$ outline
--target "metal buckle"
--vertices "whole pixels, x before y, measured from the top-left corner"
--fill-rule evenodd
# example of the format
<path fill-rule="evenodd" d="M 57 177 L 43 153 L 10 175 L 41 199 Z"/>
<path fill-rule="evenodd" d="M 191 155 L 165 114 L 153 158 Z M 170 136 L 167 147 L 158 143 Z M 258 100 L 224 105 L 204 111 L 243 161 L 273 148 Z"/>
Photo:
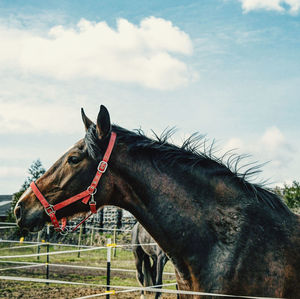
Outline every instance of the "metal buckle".
<path fill-rule="evenodd" d="M 108 164 L 107 162 L 103 161 L 101 161 L 98 166 L 97 169 L 100 173 L 104 173 L 106 171 Z"/>
<path fill-rule="evenodd" d="M 56 211 L 54 210 L 53 205 L 50 205 L 46 208 L 45 209 L 46 214 L 50 217 L 50 215 L 55 214 Z"/>
<path fill-rule="evenodd" d="M 94 199 L 94 194 L 91 194 L 91 198 L 89 202 L 89 204 L 96 204 L 96 201 Z"/>
<path fill-rule="evenodd" d="M 88 193 L 92 196 L 97 192 L 97 188 L 93 187 L 94 186 L 89 186 L 87 189 Z"/>

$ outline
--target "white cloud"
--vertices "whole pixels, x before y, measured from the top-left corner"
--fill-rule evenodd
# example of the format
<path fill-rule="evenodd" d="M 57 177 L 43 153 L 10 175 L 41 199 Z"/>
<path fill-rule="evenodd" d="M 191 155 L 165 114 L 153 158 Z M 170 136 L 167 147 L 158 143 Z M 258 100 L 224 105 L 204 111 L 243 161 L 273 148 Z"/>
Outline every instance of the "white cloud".
<path fill-rule="evenodd" d="M 235 137 L 228 140 L 224 146 L 224 150 L 230 150 L 234 149 L 241 150 L 248 153 L 254 152 L 256 153 L 260 153 L 265 155 L 270 154 L 274 155 L 274 153 L 282 150 L 287 151 L 293 151 L 283 134 L 275 125 L 266 129 L 262 135 L 254 140 L 249 141 L 243 140 Z"/>
<path fill-rule="evenodd" d="M 78 119 L 80 120 L 79 109 L 72 109 L 72 107 L 63 103 L 59 104 L 59 109 L 57 106 L 50 103 L 38 103 L 34 101 L 6 102 L 0 102 L 1 106 L 0 115 L 0 133 L 11 133 L 11 132 L 20 134 L 25 133 L 39 132 L 56 133 L 61 133 L 67 131 L 70 133 L 78 132 L 82 129 L 82 125 L 80 121 L 77 121 L 74 125 L 74 119 Z"/>
<path fill-rule="evenodd" d="M 26 175 L 26 171 L 24 171 L 24 169 L 20 167 L 11 167 L 13 166 L 7 167 L 2 167 L 1 165 L 0 170 L 0 178 L 5 178 L 18 176 L 16 177 L 25 177 Z"/>
<path fill-rule="evenodd" d="M 238 0 L 242 3 L 242 7 L 245 13 L 254 10 L 271 10 L 281 12 L 287 12 L 287 11 L 292 14 L 295 14 L 299 12 L 300 6 L 300 0 Z"/>
<path fill-rule="evenodd" d="M 269 150 L 276 150 L 280 147 L 284 146 L 285 142 L 285 140 L 284 136 L 280 130 L 276 127 L 275 126 L 268 128 L 263 135 L 261 139 L 261 141 L 265 148 L 266 148 Z"/>
<path fill-rule="evenodd" d="M 226 152 L 234 150 L 239 150 L 244 148 L 245 147 L 244 143 L 241 139 L 237 138 L 234 137 L 234 138 L 229 139 L 223 148 L 223 151 Z"/>
<path fill-rule="evenodd" d="M 296 179 L 289 177 L 288 172 L 293 166 L 297 157 L 295 154 L 292 144 L 287 141 L 284 135 L 275 125 L 266 129 L 262 135 L 257 137 L 254 139 L 249 139 L 245 140 L 240 138 L 232 138 L 227 141 L 223 148 L 224 152 L 235 149 L 235 152 L 239 154 L 250 154 L 251 156 L 245 160 L 245 164 L 252 161 L 257 161 L 260 163 L 269 162 L 263 167 L 264 173 L 261 175 L 263 179 L 270 178 L 273 183 L 281 183 L 288 180 Z"/>
<path fill-rule="evenodd" d="M 192 55 L 192 43 L 188 35 L 170 22 L 160 18 L 150 17 L 142 20 L 139 25 L 135 25 L 124 19 L 118 19 L 116 29 L 109 27 L 106 22 L 93 23 L 83 19 L 73 28 L 58 26 L 51 28 L 45 37 L 29 31 L 0 26 L 0 71 L 18 68 L 24 73 L 29 73 L 48 76 L 61 80 L 66 80 L 79 77 L 98 78 L 111 81 L 136 83 L 150 88 L 161 89 L 171 89 L 186 85 L 195 75 L 184 62 L 173 55 Z"/>

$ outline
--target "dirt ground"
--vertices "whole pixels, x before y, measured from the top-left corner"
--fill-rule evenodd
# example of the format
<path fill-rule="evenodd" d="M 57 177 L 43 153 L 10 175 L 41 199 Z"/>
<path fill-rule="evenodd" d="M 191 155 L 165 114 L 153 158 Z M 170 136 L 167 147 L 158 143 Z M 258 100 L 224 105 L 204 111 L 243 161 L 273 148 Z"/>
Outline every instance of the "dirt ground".
<path fill-rule="evenodd" d="M 44 283 L 27 282 L 4 280 L 0 280 L 0 299 L 5 298 L 44 299 L 69 299 L 81 297 L 89 295 L 105 293 L 105 289 L 98 287 L 69 285 L 57 284 L 51 284 L 47 285 Z M 75 274 L 75 276 L 86 277 L 85 282 L 90 283 L 87 276 L 91 274 L 89 270 L 83 269 L 78 270 L 51 266 L 50 269 L 51 276 L 56 276 L 49 279 L 67 280 L 67 275 L 73 273 L 73 279 Z M 140 299 L 140 293 L 136 291 L 137 292 L 126 292 L 113 295 L 110 296 L 111 299 L 117 299 L 121 298 L 128 299 Z M 28 269 L 25 271 L 29 277 L 34 277 L 38 275 L 41 270 L 37 268 L 32 269 Z M 120 279 L 125 279 L 129 276 L 135 277 L 135 273 L 122 273 L 122 272 L 117 274 Z M 161 298 L 164 299 L 175 299 L 177 295 L 167 294 L 163 294 Z M 24 273 L 16 271 L 11 271 L 8 275 L 15 276 L 24 276 Z M 95 275 L 105 274 L 105 271 L 95 271 Z M 146 298 L 154 298 L 154 295 L 150 294 Z M 106 298 L 104 296 L 94 298 Z"/>
<path fill-rule="evenodd" d="M 68 299 L 86 296 L 88 295 L 104 293 L 106 291 L 100 288 L 82 287 L 75 286 L 57 285 L 54 286 L 50 284 L 49 286 L 42 283 L 20 282 L 16 282 L 10 281 L 0 280 L 0 298 L 13 298 L 36 299 L 34 298 L 43 299 Z M 131 293 L 121 293 L 109 296 L 114 299 L 124 298 L 122 299 L 137 299 L 141 297 L 138 292 Z M 175 299 L 176 295 L 165 294 L 161 297 L 164 299 Z M 154 298 L 154 295 L 150 295 L 146 298 Z"/>
<path fill-rule="evenodd" d="M 61 267 L 49 265 L 49 279 L 56 280 L 78 282 L 91 284 L 95 284 L 96 286 L 91 286 L 58 284 L 50 284 L 33 282 L 29 282 L 6 280 L 0 280 L 0 299 L 5 298 L 46 299 L 55 299 L 57 298 L 70 299 L 96 294 L 104 294 L 106 289 L 98 287 L 96 285 L 106 285 L 106 270 Z M 102 253 L 101 251 L 93 253 L 82 253 L 79 259 L 76 254 L 65 257 L 51 256 L 51 263 L 77 265 L 84 266 L 88 265 L 102 267 L 106 267 L 106 252 Z M 28 277 L 45 279 L 46 267 L 32 267 L 34 268 L 12 269 L 4 271 L 0 271 L 0 275 L 4 275 L 18 277 Z M 111 285 L 128 286 L 133 285 L 133 287 L 138 285 L 135 272 L 129 272 L 111 271 Z M 131 251 L 119 250 L 116 258 L 112 260 L 111 269 L 115 268 L 134 269 L 133 256 Z M 140 299 L 140 291 L 119 293 L 110 296 L 111 299 L 115 299 L 122 298 L 126 299 L 133 298 Z M 171 283 L 175 282 L 175 275 L 164 275 L 164 283 Z M 177 295 L 163 294 L 161 298 L 166 299 L 175 299 Z M 0 269 L 14 267 L 14 265 L 7 263 L 1 263 Z M 167 264 L 166 272 L 173 272 L 173 266 Z M 24 248 L 24 253 L 35 253 L 31 248 Z M 1 254 L 6 255 L 11 254 L 10 250 L 1 251 Z M 145 298 L 154 299 L 154 295 L 152 293 Z M 94 298 L 105 298 L 105 296 L 98 296 Z M 28 260 L 36 263 L 36 259 Z M 40 262 L 46 261 L 42 257 Z M 50 250 L 57 250 L 55 247 Z M 121 289 L 116 289 L 116 291 L 121 291 Z"/>

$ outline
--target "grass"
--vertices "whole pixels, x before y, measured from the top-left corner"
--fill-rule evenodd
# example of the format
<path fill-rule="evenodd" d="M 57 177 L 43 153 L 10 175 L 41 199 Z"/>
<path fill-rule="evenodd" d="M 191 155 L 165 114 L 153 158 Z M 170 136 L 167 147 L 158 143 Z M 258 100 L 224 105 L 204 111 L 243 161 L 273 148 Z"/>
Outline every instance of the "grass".
<path fill-rule="evenodd" d="M 50 279 L 79 282 L 91 283 L 97 285 L 106 285 L 106 270 L 92 270 L 57 267 L 50 266 Z M 107 249 L 98 249 L 100 250 L 81 252 L 79 258 L 77 252 L 57 255 L 49 255 L 49 263 L 101 267 L 106 267 Z M 22 292 L 26 292 L 34 289 L 38 295 L 41 288 L 46 292 L 45 284 L 31 283 L 33 282 L 8 282 L 0 281 L 0 298 L 7 296 L 10 298 L 19 298 L 18 292 L 21 286 Z M 4 263 L 5 259 L 0 259 L 0 275 L 26 277 L 45 278 L 45 271 L 46 267 L 20 269 L 1 271 L 3 268 L 19 266 L 16 264 Z M 135 270 L 135 266 L 133 254 L 128 248 L 116 248 L 116 258 L 112 253 L 111 268 L 119 268 Z M 37 253 L 37 247 L 22 248 L 27 244 L 13 243 L 9 244 L 5 243 L 0 243 L 0 256 L 7 256 L 33 254 Z M 122 272 L 112 271 L 110 284 L 122 286 L 138 286 L 134 272 Z M 81 292 L 84 287 L 72 285 L 61 285 L 51 284 L 51 290 L 67 290 L 77 292 Z M 46 263 L 46 256 L 40 256 L 40 258 L 34 257 L 13 258 L 7 259 L 13 261 L 17 261 L 41 263 Z M 78 249 L 77 246 L 71 247 L 67 247 L 62 244 L 48 247 L 50 252 L 56 251 L 73 250 Z M 164 272 L 174 272 L 174 268 L 170 261 L 165 266 Z M 168 283 L 175 282 L 175 276 L 164 276 L 164 283 Z M 40 246 L 40 253 L 46 252 L 46 245 Z M 92 290 L 94 287 L 88 287 L 87 290 Z M 9 249 L 12 247 L 19 246 L 19 248 Z M 44 298 L 39 295 L 35 298 Z M 43 285 L 39 290 L 39 286 Z M 87 292 L 83 291 L 84 295 Z M 171 288 L 174 289 L 173 285 Z"/>

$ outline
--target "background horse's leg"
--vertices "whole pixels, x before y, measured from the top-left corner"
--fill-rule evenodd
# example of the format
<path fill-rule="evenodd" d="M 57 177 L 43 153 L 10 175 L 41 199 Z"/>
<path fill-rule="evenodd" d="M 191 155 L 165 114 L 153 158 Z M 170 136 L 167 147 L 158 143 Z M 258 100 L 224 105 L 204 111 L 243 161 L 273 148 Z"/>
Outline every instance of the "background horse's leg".
<path fill-rule="evenodd" d="M 151 256 L 151 258 L 153 262 L 151 267 L 152 283 L 153 281 L 152 285 L 156 285 L 157 277 L 157 256 Z"/>
<path fill-rule="evenodd" d="M 168 260 L 168 259 L 165 254 L 162 254 L 157 257 L 156 268 L 156 274 L 155 285 L 162 285 L 162 280 L 163 270 L 165 265 Z M 155 295 L 155 299 L 156 299 L 160 298 L 161 294 L 162 293 L 156 293 Z M 159 288 L 161 288 L 160 286 Z"/>
<path fill-rule="evenodd" d="M 141 286 L 143 287 L 144 285 L 144 281 L 143 266 L 144 258 L 145 254 L 140 246 L 138 246 L 133 248 L 133 252 L 135 260 L 135 264 L 137 272 L 136 273 L 137 279 Z M 141 291 L 141 299 L 144 299 L 144 291 Z"/>
<path fill-rule="evenodd" d="M 151 286 L 155 283 L 154 282 L 152 278 L 152 270 L 151 266 L 150 257 L 146 254 L 144 254 L 143 272 L 144 276 L 144 286 Z"/>

